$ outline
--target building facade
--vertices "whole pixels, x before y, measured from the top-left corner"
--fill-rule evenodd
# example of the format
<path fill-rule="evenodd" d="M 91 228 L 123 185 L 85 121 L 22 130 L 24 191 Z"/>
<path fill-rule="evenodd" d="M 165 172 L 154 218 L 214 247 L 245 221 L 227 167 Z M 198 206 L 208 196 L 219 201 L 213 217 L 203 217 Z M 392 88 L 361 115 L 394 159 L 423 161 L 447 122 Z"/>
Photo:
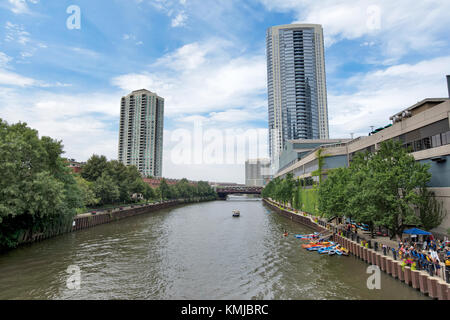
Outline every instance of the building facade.
<path fill-rule="evenodd" d="M 134 91 L 121 99 L 118 160 L 126 165 L 135 165 L 143 176 L 162 177 L 162 159 L 163 137 L 164 113 L 164 99 L 160 97 L 156 94 L 144 89 Z"/>
<path fill-rule="evenodd" d="M 245 162 L 245 186 L 264 186 L 271 178 L 271 165 L 269 159 L 250 159 Z"/>
<path fill-rule="evenodd" d="M 321 25 L 311 24 L 293 24 L 270 27 L 267 31 L 266 37 L 268 91 L 269 135 L 269 152 L 274 170 L 278 171 L 278 158 L 287 140 L 302 139 L 329 139 L 325 66 L 323 36 L 323 31 Z"/>

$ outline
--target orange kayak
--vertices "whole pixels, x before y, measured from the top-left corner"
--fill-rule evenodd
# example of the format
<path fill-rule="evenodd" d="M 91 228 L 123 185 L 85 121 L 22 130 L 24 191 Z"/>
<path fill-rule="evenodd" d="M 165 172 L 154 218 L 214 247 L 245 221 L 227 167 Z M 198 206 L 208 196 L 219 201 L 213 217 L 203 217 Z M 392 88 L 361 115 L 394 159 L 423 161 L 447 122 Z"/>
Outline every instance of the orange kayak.
<path fill-rule="evenodd" d="M 302 244 L 302 248 L 309 248 L 317 246 L 326 246 L 330 244 L 329 242 L 324 242 L 318 243 L 312 242 L 308 244 Z"/>

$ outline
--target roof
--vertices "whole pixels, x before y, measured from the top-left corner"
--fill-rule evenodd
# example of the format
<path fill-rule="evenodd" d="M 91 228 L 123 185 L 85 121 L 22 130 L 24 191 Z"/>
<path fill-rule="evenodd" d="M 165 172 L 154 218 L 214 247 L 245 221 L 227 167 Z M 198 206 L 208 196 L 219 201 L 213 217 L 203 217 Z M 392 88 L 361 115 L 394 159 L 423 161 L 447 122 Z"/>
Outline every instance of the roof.
<path fill-rule="evenodd" d="M 397 113 L 390 117 L 391 121 L 394 117 L 399 116 L 401 116 L 404 112 L 408 111 L 410 112 L 423 106 L 427 104 L 430 104 L 435 105 L 440 104 L 446 101 L 450 101 L 450 98 L 428 98 L 418 102 L 412 106 L 409 107 Z"/>
<path fill-rule="evenodd" d="M 403 232 L 405 234 L 422 235 L 431 235 L 431 233 L 417 228 L 410 228 L 412 229 L 408 229 Z"/>

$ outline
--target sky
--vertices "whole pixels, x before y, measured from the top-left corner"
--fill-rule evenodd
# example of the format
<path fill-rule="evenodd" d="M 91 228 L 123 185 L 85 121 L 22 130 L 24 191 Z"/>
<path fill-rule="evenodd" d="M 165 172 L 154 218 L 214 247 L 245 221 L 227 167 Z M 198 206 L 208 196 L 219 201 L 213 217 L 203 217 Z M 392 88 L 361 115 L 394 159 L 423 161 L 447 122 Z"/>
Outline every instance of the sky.
<path fill-rule="evenodd" d="M 450 74 L 450 1 L 446 0 L 374 0 L 368 1 L 330 0 L 119 0 L 0 0 L 0 118 L 10 123 L 25 122 L 42 136 L 49 136 L 63 142 L 66 157 L 85 162 L 92 154 L 103 154 L 109 159 L 117 159 L 120 98 L 134 90 L 145 88 L 165 98 L 163 177 L 243 183 L 245 179 L 244 160 L 250 157 L 267 157 L 267 90 L 265 44 L 266 29 L 270 26 L 293 23 L 321 23 L 324 31 L 330 138 L 344 138 L 366 136 L 372 126 L 376 128 L 390 123 L 389 117 L 423 99 L 448 97 L 445 75 Z"/>

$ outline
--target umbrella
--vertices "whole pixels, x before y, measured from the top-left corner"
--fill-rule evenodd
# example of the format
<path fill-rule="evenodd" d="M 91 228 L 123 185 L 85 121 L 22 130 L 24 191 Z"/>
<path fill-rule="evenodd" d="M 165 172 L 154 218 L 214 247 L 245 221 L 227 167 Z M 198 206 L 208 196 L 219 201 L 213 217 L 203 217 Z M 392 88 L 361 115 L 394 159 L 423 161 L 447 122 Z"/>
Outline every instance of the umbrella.
<path fill-rule="evenodd" d="M 431 233 L 417 228 L 411 228 L 413 229 L 408 229 L 403 232 L 404 234 L 421 235 L 432 235 Z"/>

